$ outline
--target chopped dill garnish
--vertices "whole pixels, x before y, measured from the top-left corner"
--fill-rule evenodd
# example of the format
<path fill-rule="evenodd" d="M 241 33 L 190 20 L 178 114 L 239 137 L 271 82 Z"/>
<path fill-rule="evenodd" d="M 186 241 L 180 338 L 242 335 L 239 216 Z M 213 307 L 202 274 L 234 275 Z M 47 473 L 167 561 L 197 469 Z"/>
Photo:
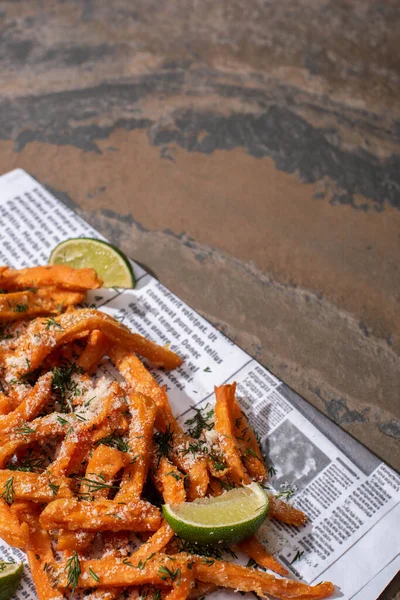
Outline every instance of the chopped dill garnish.
<path fill-rule="evenodd" d="M 78 584 L 79 578 L 81 571 L 79 559 L 78 555 L 75 550 L 72 555 L 69 559 L 66 564 L 65 570 L 67 570 L 67 586 L 73 591 L 75 590 Z"/>
<path fill-rule="evenodd" d="M 11 477 L 5 482 L 4 486 L 4 490 L 0 497 L 4 499 L 6 503 L 10 505 L 13 504 L 15 492 L 13 484 L 14 480 L 14 477 Z"/>
<path fill-rule="evenodd" d="M 44 469 L 44 463 L 45 459 L 41 457 L 35 457 L 33 454 L 33 450 L 29 449 L 27 454 L 24 458 L 19 460 L 18 463 L 8 463 L 7 468 L 9 470 L 21 471 L 26 472 L 42 472 Z"/>
<path fill-rule="evenodd" d="M 126 453 L 130 451 L 130 447 L 128 443 L 119 435 L 114 431 L 114 432 L 102 438 L 95 443 L 95 446 L 102 444 L 116 449 L 122 452 Z"/>
<path fill-rule="evenodd" d="M 33 429 L 26 423 L 21 424 L 21 425 L 14 428 L 14 432 L 18 434 L 25 435 L 27 435 L 35 433 L 35 429 Z"/>
<path fill-rule="evenodd" d="M 93 473 L 92 475 L 98 479 L 87 477 L 75 477 L 81 484 L 87 488 L 87 492 L 81 493 L 79 494 L 82 498 L 101 490 L 107 490 L 118 489 L 118 486 L 113 485 L 107 483 L 105 477 L 101 474 L 97 474 Z"/>
<path fill-rule="evenodd" d="M 99 576 L 93 571 L 91 567 L 89 567 L 88 571 L 92 578 L 98 583 L 100 580 Z"/>
<path fill-rule="evenodd" d="M 67 407 L 69 411 L 72 411 L 72 405 L 68 402 L 67 397 L 72 396 L 79 396 L 81 392 L 77 383 L 72 380 L 72 377 L 75 373 L 80 374 L 84 371 L 74 363 L 54 367 L 53 371 L 52 390 L 59 396 L 61 400 L 66 401 L 67 399 Z"/>
<path fill-rule="evenodd" d="M 27 304 L 17 303 L 13 309 L 12 307 L 13 312 L 19 313 L 23 313 L 27 311 L 28 309 L 28 304 Z"/>
<path fill-rule="evenodd" d="M 289 500 L 295 493 L 296 492 L 292 489 L 286 489 L 276 494 L 277 499 L 278 498 L 282 498 L 285 500 Z"/>
<path fill-rule="evenodd" d="M 59 490 L 60 486 L 53 483 L 54 482 L 49 481 L 49 486 L 52 492 L 53 497 L 55 497 L 57 494 Z"/>
<path fill-rule="evenodd" d="M 173 432 L 169 424 L 164 432 L 159 431 L 155 433 L 153 439 L 156 445 L 156 452 L 158 461 L 156 466 L 158 466 L 162 456 L 164 456 L 168 458 L 173 449 Z"/>
<path fill-rule="evenodd" d="M 162 580 L 166 581 L 170 578 L 171 582 L 175 582 L 176 580 L 176 582 L 179 587 L 181 580 L 181 570 L 180 568 L 174 569 L 170 569 L 166 566 L 165 565 L 161 565 L 158 571 L 159 574 Z"/>
<path fill-rule="evenodd" d="M 291 564 L 295 563 L 296 561 L 301 560 L 302 556 L 304 555 L 304 551 L 297 551 L 294 557 L 291 562 Z"/>
<path fill-rule="evenodd" d="M 214 425 L 212 419 L 214 415 L 214 410 L 211 408 L 207 408 L 211 405 L 207 404 L 205 407 L 201 408 L 192 407 L 195 412 L 192 418 L 186 420 L 185 423 L 188 429 L 188 434 L 195 439 L 199 439 L 201 435 L 203 430 L 209 430 L 213 429 Z"/>
<path fill-rule="evenodd" d="M 236 553 L 228 547 L 223 546 L 219 547 L 214 547 L 197 544 L 186 541 L 180 539 L 180 551 L 198 555 L 210 559 L 224 559 L 225 555 L 229 555 L 232 559 L 237 559 Z"/>
<path fill-rule="evenodd" d="M 53 317 L 51 317 L 45 321 L 46 327 L 45 329 L 49 331 L 50 327 L 54 327 L 62 330 L 63 328 L 61 324 L 56 321 Z"/>
<path fill-rule="evenodd" d="M 250 456 L 255 458 L 258 460 L 263 464 L 264 464 L 264 462 L 257 454 L 254 450 L 250 448 L 246 448 L 244 455 L 244 459 L 245 458 Z"/>

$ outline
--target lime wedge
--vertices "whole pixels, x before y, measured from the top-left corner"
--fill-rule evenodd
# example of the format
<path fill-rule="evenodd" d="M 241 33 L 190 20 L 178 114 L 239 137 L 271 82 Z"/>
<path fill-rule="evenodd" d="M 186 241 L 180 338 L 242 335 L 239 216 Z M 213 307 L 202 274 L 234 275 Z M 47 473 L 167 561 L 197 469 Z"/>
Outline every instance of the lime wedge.
<path fill-rule="evenodd" d="M 23 563 L 18 564 L 14 563 L 9 563 L 0 561 L 0 600 L 8 600 L 16 591 L 19 585 L 22 576 L 23 570 Z"/>
<path fill-rule="evenodd" d="M 92 238 L 83 238 L 72 238 L 58 244 L 52 252 L 49 261 L 50 264 L 62 264 L 70 266 L 74 268 L 85 268 L 90 267 L 94 268 L 103 282 L 104 287 L 110 288 L 112 287 L 131 288 L 135 288 L 135 281 L 133 271 L 129 260 L 118 248 L 107 242 Z"/>
<path fill-rule="evenodd" d="M 266 518 L 269 507 L 269 499 L 260 486 L 255 483 L 231 490 L 217 497 L 199 499 L 192 502 L 186 502 L 179 504 L 165 504 L 162 508 L 165 519 L 176 534 L 187 541 L 194 543 L 215 545 L 221 543 L 229 544 L 236 543 L 254 534 Z"/>

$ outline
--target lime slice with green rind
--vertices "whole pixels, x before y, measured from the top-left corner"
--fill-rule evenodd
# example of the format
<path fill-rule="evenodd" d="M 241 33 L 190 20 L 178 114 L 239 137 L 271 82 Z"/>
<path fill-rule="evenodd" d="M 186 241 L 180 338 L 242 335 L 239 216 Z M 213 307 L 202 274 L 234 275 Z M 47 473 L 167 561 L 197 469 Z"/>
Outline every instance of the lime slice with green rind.
<path fill-rule="evenodd" d="M 92 267 L 103 281 L 103 286 L 109 288 L 115 287 L 126 288 L 135 288 L 135 280 L 133 270 L 129 260 L 118 248 L 107 242 L 93 238 L 80 237 L 82 238 L 72 238 L 64 241 L 57 245 L 52 252 L 49 261 L 50 264 L 62 264 L 70 266 L 74 268 L 85 268 Z"/>
<path fill-rule="evenodd" d="M 233 544 L 253 535 L 259 528 L 267 516 L 269 507 L 269 499 L 267 495 L 259 485 L 254 482 L 249 485 L 231 490 L 217 497 L 198 499 L 192 502 L 186 502 L 179 504 L 165 504 L 162 508 L 165 519 L 176 534 L 183 539 L 193 543 L 213 545 L 218 544 Z"/>
<path fill-rule="evenodd" d="M 20 583 L 21 578 L 23 573 L 23 563 L 18 564 L 0 561 L 0 600 L 9 600 L 16 591 Z"/>

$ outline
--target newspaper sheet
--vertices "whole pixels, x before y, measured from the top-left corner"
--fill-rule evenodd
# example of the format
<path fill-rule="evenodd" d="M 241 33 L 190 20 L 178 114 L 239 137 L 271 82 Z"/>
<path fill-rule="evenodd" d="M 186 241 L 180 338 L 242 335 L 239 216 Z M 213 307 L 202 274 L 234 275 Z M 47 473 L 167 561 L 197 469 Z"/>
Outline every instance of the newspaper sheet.
<path fill-rule="evenodd" d="M 173 409 L 183 422 L 189 417 L 193 406 L 199 407 L 213 402 L 213 385 L 235 381 L 242 406 L 260 436 L 270 470 L 270 486 L 308 514 L 309 522 L 298 530 L 271 519 L 263 526 L 260 535 L 293 576 L 314 584 L 322 580 L 332 580 L 337 586 L 336 598 L 374 600 L 400 568 L 400 476 L 344 432 L 223 335 L 158 281 L 134 263 L 137 286 L 135 290 L 127 291 L 114 289 L 91 292 L 89 302 L 118 319 L 132 329 L 162 344 L 167 343 L 184 358 L 183 366 L 172 372 L 154 372 L 158 381 L 166 384 Z M 0 178 L 0 263 L 18 268 L 47 263 L 52 248 L 64 239 L 80 236 L 101 237 L 99 233 L 55 198 L 23 170 L 14 170 Z M 26 567 L 24 583 L 17 594 L 17 598 L 29 598 L 36 595 Z M 1 544 L 0 557 L 24 560 L 23 553 Z M 233 596 L 226 592 L 217 592 L 216 596 Z"/>

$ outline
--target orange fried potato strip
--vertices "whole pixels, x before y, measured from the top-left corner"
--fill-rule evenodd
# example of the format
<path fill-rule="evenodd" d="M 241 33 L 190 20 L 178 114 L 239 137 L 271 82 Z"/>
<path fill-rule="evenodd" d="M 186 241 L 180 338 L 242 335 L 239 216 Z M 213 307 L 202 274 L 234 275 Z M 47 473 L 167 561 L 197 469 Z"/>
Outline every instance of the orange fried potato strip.
<path fill-rule="evenodd" d="M 11 480 L 13 491 L 13 496 L 15 500 L 27 500 L 46 503 L 58 498 L 72 497 L 71 485 L 71 481 L 66 478 L 52 477 L 46 473 L 41 474 L 37 474 L 30 472 L 25 472 L 9 470 L 0 470 L 0 492 L 4 491 L 7 482 Z"/>
<path fill-rule="evenodd" d="M 90 531 L 103 531 L 107 530 L 116 531 L 127 530 L 139 532 L 150 531 L 155 531 L 160 527 L 161 521 L 159 509 L 146 501 L 141 500 L 127 504 L 122 504 L 112 500 L 101 499 L 93 501 L 80 501 L 76 498 L 55 500 L 46 506 L 41 514 L 40 521 L 44 529 L 57 529 L 61 528 L 75 531 L 83 529 Z"/>
<path fill-rule="evenodd" d="M 149 467 L 152 444 L 152 439 L 156 414 L 156 407 L 151 398 L 135 393 L 130 393 L 128 397 L 129 407 L 131 415 L 131 420 L 129 430 L 129 443 L 132 460 L 130 465 L 125 468 L 122 479 L 120 489 L 115 498 L 119 501 L 130 501 L 140 498 L 147 475 Z"/>
<path fill-rule="evenodd" d="M 227 384 L 215 388 L 216 402 L 214 411 L 215 419 L 215 430 L 220 434 L 219 438 L 224 458 L 230 469 L 229 476 L 236 485 L 249 484 L 251 480 L 241 460 L 237 442 L 235 438 L 234 425 L 234 420 L 231 409 L 232 404 L 235 400 L 235 384 Z"/>
<path fill-rule="evenodd" d="M 0 288 L 8 290 L 17 290 L 35 287 L 50 287 L 55 286 L 67 290 L 84 291 L 101 287 L 103 281 L 98 278 L 96 271 L 91 268 L 75 269 L 66 265 L 47 265 L 16 270 L 8 267 L 0 271 Z"/>
<path fill-rule="evenodd" d="M 111 341 L 124 347 L 126 351 L 135 352 L 151 361 L 154 365 L 161 366 L 167 369 L 174 369 L 182 363 L 182 359 L 166 347 L 162 347 L 138 334 L 132 332 L 113 318 L 94 309 L 81 309 L 72 312 L 68 312 L 54 318 L 55 325 L 48 327 L 46 319 L 36 319 L 29 324 L 25 332 L 20 338 L 17 350 L 17 355 L 29 359 L 27 365 L 19 370 L 20 376 L 37 368 L 51 352 L 61 345 L 68 343 L 86 335 L 94 330 L 101 330 Z M 10 362 L 12 367 L 12 358 Z"/>
<path fill-rule="evenodd" d="M 165 588 L 172 587 L 175 583 L 178 587 L 182 577 L 182 570 L 187 568 L 188 558 L 178 554 L 171 557 L 161 553 L 153 557 L 149 557 L 144 563 L 140 569 L 135 568 L 136 563 L 133 559 L 134 555 L 127 559 L 117 558 L 113 556 L 96 559 L 80 561 L 81 574 L 78 583 L 78 588 L 88 588 L 108 586 L 124 587 L 150 584 Z M 58 577 L 58 585 L 62 589 L 67 587 L 67 578 L 65 569 L 61 563 L 56 573 Z M 100 581 L 95 581 L 90 574 L 90 570 L 96 574 Z M 165 567 L 169 570 L 172 576 L 168 574 Z"/>
<path fill-rule="evenodd" d="M 81 479 L 79 494 L 80 497 L 85 499 L 100 498 L 107 498 L 112 487 L 113 482 L 116 475 L 130 460 L 129 455 L 118 450 L 104 445 L 99 445 L 94 451 L 88 462 L 86 469 L 85 477 Z M 88 547 L 94 537 L 94 534 L 82 531 L 75 532 L 69 531 L 61 531 L 57 544 L 57 550 L 77 550 L 82 551 Z"/>
<path fill-rule="evenodd" d="M 272 494 L 269 493 L 270 506 L 269 507 L 269 515 L 284 523 L 289 525 L 300 526 L 305 524 L 307 520 L 305 513 L 291 505 L 286 503 Z"/>
<path fill-rule="evenodd" d="M 250 476 L 256 481 L 262 483 L 267 476 L 267 470 L 265 464 L 264 458 L 261 452 L 256 436 L 245 415 L 242 411 L 235 396 L 236 386 L 234 382 L 234 393 L 227 396 L 234 426 L 234 434 L 238 443 L 242 459 Z"/>
<path fill-rule="evenodd" d="M 39 510 L 29 507 L 24 513 L 23 517 L 29 528 L 29 539 L 27 551 L 27 555 L 32 576 L 39 600 L 62 600 L 63 596 L 59 591 L 52 586 L 47 573 L 47 567 L 51 567 L 54 557 L 51 545 L 51 539 L 47 531 L 42 528 L 38 520 Z"/>
<path fill-rule="evenodd" d="M 14 321 L 22 319 L 30 318 L 46 314 L 57 314 L 67 307 L 82 303 L 86 296 L 80 292 L 74 292 L 62 290 L 52 290 L 48 288 L 34 292 L 30 291 L 24 291 L 5 294 L 0 294 L 0 321 Z"/>
<path fill-rule="evenodd" d="M 162 496 L 165 503 L 169 503 L 176 504 L 185 502 L 186 498 L 184 483 L 185 476 L 178 470 L 176 466 L 172 463 L 164 456 L 158 457 L 153 453 L 152 466 L 152 476 L 157 489 Z"/>
<path fill-rule="evenodd" d="M 190 452 L 186 452 L 193 440 L 185 434 L 173 415 L 171 409 L 165 389 L 160 387 L 151 374 L 136 356 L 125 351 L 120 345 L 111 349 L 110 358 L 132 389 L 152 398 L 158 409 L 156 420 L 156 427 L 160 432 L 171 432 L 171 459 L 178 468 L 189 476 L 189 487 L 188 494 L 189 500 L 205 496 L 209 480 L 207 469 L 207 459 L 199 454 L 195 457 Z"/>
<path fill-rule="evenodd" d="M 6 415 L 0 415 L 0 431 L 3 433 L 24 422 L 33 420 L 42 409 L 48 402 L 50 398 L 53 375 L 52 373 L 47 373 L 40 377 L 35 385 L 16 409 Z"/>
<path fill-rule="evenodd" d="M 9 505 L 2 499 L 0 498 L 0 538 L 10 545 L 24 550 L 27 546 L 28 542 L 29 531 L 27 526 L 20 523 L 15 513 L 11 509 Z"/>
<path fill-rule="evenodd" d="M 266 549 L 256 536 L 253 536 L 241 542 L 237 547 L 251 558 L 259 565 L 275 572 L 283 576 L 288 574 L 287 569 L 282 566 Z"/>
<path fill-rule="evenodd" d="M 90 334 L 85 348 L 77 361 L 78 366 L 82 368 L 85 372 L 90 373 L 95 370 L 100 361 L 108 352 L 110 344 L 106 335 L 98 330 L 94 330 Z"/>
<path fill-rule="evenodd" d="M 245 592 L 254 592 L 263 597 L 270 594 L 278 598 L 284 599 L 289 598 L 293 600 L 309 600 L 329 597 L 334 591 L 334 586 L 329 582 L 324 582 L 315 586 L 310 586 L 301 582 L 287 579 L 279 579 L 270 574 L 236 564 L 224 561 L 215 560 L 213 564 L 209 565 L 198 556 L 191 555 L 191 559 L 194 561 L 193 570 L 195 578 L 205 582 L 210 582 L 220 586 L 236 589 Z"/>

